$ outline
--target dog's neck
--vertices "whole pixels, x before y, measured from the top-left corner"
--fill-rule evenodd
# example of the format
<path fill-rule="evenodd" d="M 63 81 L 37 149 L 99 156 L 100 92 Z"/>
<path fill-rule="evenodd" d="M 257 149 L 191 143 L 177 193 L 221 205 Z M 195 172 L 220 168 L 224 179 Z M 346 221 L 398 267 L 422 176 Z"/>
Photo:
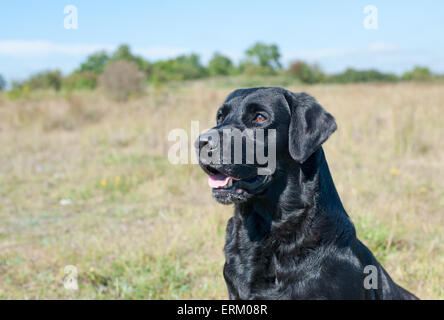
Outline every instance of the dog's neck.
<path fill-rule="evenodd" d="M 281 175 L 277 173 L 273 188 L 269 188 L 268 191 L 246 203 L 236 205 L 236 210 L 248 231 L 249 238 L 253 241 L 259 241 L 265 238 L 270 234 L 277 235 L 282 239 L 296 239 L 306 246 L 311 246 L 321 241 L 339 241 L 343 238 L 355 235 L 355 229 L 343 207 L 333 182 L 323 150 L 319 148 L 305 163 L 299 164 L 289 158 L 287 165 L 287 175 Z M 332 224 L 336 228 L 331 228 Z"/>

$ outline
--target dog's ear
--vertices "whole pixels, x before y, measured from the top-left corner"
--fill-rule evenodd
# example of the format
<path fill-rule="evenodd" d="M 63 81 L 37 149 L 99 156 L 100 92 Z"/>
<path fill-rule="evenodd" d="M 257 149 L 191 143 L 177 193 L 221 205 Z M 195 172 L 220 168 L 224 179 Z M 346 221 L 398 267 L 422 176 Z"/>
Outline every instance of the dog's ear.
<path fill-rule="evenodd" d="M 334 117 L 329 113 L 311 96 L 305 93 L 299 93 L 297 94 L 287 91 L 285 97 L 290 108 L 291 117 L 289 129 L 289 152 L 293 159 L 301 163 L 305 162 L 329 137 L 337 128 Z"/>

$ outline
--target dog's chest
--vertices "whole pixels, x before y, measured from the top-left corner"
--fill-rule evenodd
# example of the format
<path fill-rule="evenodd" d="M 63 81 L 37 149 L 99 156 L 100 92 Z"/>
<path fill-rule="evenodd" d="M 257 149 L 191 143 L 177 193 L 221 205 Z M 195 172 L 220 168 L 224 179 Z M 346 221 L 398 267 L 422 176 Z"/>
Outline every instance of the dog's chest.
<path fill-rule="evenodd" d="M 318 296 L 315 292 L 322 286 L 317 280 L 322 270 L 322 258 L 315 253 L 306 260 L 307 252 L 303 251 L 292 240 L 288 243 L 273 233 L 258 241 L 253 241 L 249 236 L 248 231 L 240 218 L 236 217 L 231 218 L 227 226 L 227 234 L 225 248 L 226 263 L 224 267 L 224 275 L 231 299 L 291 299 Z M 305 285 L 309 282 L 313 292 L 308 292 Z M 306 277 L 308 272 L 311 277 Z"/>
<path fill-rule="evenodd" d="M 233 221 L 233 217 L 229 222 L 227 228 L 227 237 L 224 251 L 225 253 L 226 263 L 224 269 L 224 276 L 228 286 L 230 293 L 234 298 L 243 299 L 250 299 L 255 297 L 256 292 L 263 291 L 276 286 L 276 273 L 275 268 L 276 263 L 270 243 L 267 240 L 253 241 L 249 238 L 247 230 L 243 228 L 239 221 Z"/>

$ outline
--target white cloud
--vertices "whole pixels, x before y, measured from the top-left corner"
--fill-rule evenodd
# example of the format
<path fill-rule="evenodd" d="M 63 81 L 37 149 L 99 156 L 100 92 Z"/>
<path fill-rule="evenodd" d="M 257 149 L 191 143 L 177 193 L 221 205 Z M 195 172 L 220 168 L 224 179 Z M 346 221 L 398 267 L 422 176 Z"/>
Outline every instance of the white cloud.
<path fill-rule="evenodd" d="M 86 55 L 99 50 L 111 50 L 115 48 L 115 46 L 98 44 L 61 44 L 45 41 L 27 41 L 16 40 L 12 41 L 0 41 L 0 55 L 16 57 L 38 57 L 56 55 L 70 55 L 75 56 L 82 55 Z"/>
<path fill-rule="evenodd" d="M 380 42 L 376 42 L 369 45 L 367 49 L 371 52 L 395 52 L 399 51 L 399 49 L 396 45 L 389 43 Z"/>
<path fill-rule="evenodd" d="M 14 40 L 12 41 L 0 41 L 0 55 L 5 56 L 27 58 L 55 56 L 56 55 L 83 56 L 102 50 L 110 52 L 116 49 L 117 45 L 103 44 L 67 43 L 57 43 L 46 41 L 32 41 Z M 131 50 L 136 54 L 141 55 L 150 59 L 161 59 L 173 57 L 190 52 L 188 48 L 169 46 L 153 46 L 142 48 L 135 47 Z"/>

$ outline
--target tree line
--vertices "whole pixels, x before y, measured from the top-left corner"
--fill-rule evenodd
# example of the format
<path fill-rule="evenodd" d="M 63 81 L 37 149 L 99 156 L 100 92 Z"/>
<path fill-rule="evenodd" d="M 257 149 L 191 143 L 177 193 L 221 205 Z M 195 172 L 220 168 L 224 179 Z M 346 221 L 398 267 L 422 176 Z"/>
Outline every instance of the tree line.
<path fill-rule="evenodd" d="M 41 89 L 70 90 L 94 89 L 100 84 L 106 84 L 112 89 L 124 82 L 132 82 L 133 86 L 140 87 L 145 81 L 155 85 L 172 81 L 179 81 L 197 79 L 218 76 L 243 75 L 247 76 L 265 76 L 282 75 L 306 84 L 327 83 L 371 82 L 380 81 L 390 82 L 403 81 L 429 81 L 443 77 L 432 72 L 426 67 L 416 67 L 400 76 L 393 73 L 385 73 L 374 70 L 358 70 L 349 68 L 343 72 L 335 74 L 327 74 L 316 64 L 312 64 L 302 61 L 294 61 L 285 69 L 280 62 L 281 54 L 277 45 L 257 42 L 246 50 L 244 57 L 237 65 L 228 57 L 218 52 L 214 53 L 206 66 L 201 61 L 199 55 L 195 54 L 181 55 L 175 58 L 152 62 L 132 53 L 128 45 L 122 45 L 110 54 L 104 51 L 100 51 L 92 54 L 72 73 L 64 77 L 59 70 L 44 71 L 30 76 L 27 80 L 19 82 L 12 81 L 9 88 L 12 94 L 20 94 L 27 91 Z M 5 90 L 7 83 L 0 74 L 0 90 Z M 114 78 L 124 77 L 123 81 Z"/>

